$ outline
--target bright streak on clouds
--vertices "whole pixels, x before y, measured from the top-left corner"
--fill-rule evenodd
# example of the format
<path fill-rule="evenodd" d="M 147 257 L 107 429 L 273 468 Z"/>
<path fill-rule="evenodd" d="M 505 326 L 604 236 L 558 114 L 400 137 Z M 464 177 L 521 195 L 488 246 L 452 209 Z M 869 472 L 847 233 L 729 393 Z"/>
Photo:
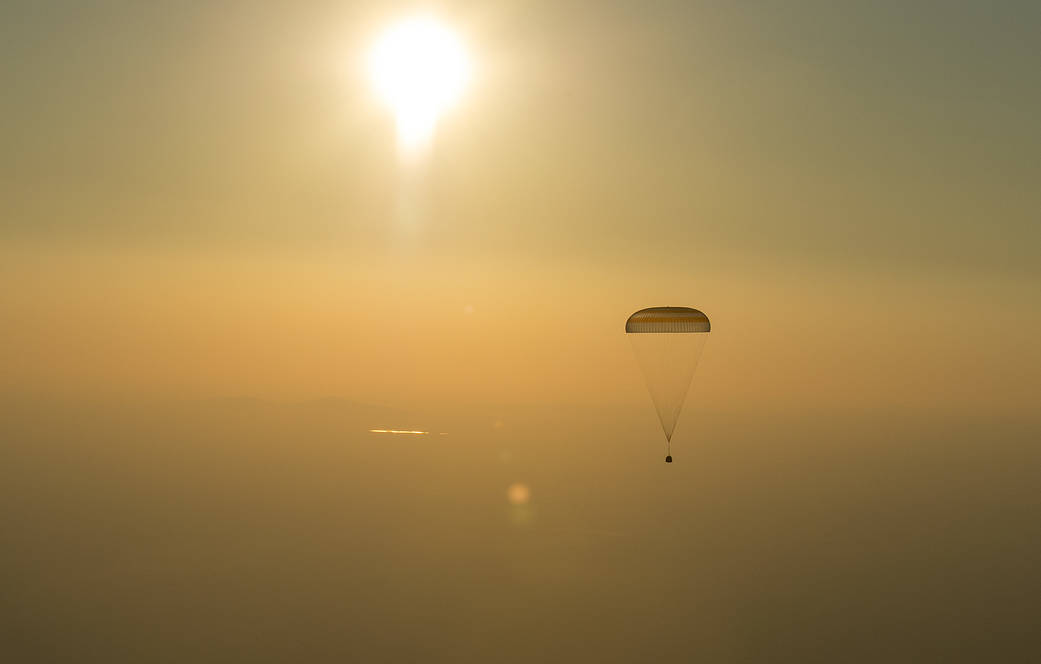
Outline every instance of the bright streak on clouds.
<path fill-rule="evenodd" d="M 394 434 L 417 435 L 427 435 L 431 433 L 429 431 L 409 430 L 384 429 L 370 429 L 369 433 Z"/>
<path fill-rule="evenodd" d="M 396 119 L 399 145 L 405 151 L 411 152 L 425 145 L 432 137 L 438 116 L 456 103 L 470 77 L 470 64 L 465 49 L 454 33 L 429 16 L 418 16 L 406 20 L 388 29 L 379 39 L 369 54 L 368 63 L 369 74 L 378 94 L 392 108 Z"/>

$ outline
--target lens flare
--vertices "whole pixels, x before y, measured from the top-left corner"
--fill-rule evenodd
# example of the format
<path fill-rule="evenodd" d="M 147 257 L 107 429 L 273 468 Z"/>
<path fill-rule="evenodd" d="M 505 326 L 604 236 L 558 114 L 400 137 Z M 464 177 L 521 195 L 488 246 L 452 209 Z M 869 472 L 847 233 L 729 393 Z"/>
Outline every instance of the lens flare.
<path fill-rule="evenodd" d="M 530 489 L 526 484 L 520 483 L 513 483 L 507 490 L 507 498 L 511 505 L 525 505 L 530 501 L 531 495 Z"/>

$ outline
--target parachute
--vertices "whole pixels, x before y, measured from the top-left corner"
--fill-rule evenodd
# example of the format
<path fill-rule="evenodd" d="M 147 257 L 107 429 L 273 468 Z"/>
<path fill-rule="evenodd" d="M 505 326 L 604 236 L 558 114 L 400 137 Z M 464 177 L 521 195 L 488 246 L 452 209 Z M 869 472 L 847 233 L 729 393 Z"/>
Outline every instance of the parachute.
<path fill-rule="evenodd" d="M 699 310 L 685 307 L 652 307 L 635 312 L 626 320 L 625 330 L 631 342 L 666 437 L 666 462 L 671 463 L 671 439 L 710 329 L 709 318 Z"/>

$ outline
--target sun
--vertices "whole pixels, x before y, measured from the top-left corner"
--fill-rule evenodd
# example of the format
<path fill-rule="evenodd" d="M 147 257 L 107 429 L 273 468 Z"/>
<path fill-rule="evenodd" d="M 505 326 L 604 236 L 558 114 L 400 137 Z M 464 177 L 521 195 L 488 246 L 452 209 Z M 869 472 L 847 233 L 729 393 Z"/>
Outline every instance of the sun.
<path fill-rule="evenodd" d="M 449 29 L 430 16 L 417 16 L 402 21 L 392 26 L 376 41 L 368 56 L 368 72 L 379 97 L 392 109 L 396 119 L 399 143 L 406 148 L 415 148 L 427 142 L 432 136 L 439 115 L 457 102 L 470 77 L 471 68 L 468 56 L 459 38 Z"/>

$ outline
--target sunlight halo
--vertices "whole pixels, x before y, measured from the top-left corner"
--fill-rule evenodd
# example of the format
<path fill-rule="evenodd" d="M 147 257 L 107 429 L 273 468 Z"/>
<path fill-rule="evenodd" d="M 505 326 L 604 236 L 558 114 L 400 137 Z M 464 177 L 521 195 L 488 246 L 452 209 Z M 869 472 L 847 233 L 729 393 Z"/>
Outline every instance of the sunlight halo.
<path fill-rule="evenodd" d="M 457 102 L 470 76 L 471 66 L 463 45 L 453 32 L 430 16 L 416 16 L 402 21 L 392 26 L 377 39 L 368 57 L 368 72 L 377 94 L 391 109 L 395 115 L 399 142 L 404 149 L 417 148 L 431 139 L 439 115 Z"/>

